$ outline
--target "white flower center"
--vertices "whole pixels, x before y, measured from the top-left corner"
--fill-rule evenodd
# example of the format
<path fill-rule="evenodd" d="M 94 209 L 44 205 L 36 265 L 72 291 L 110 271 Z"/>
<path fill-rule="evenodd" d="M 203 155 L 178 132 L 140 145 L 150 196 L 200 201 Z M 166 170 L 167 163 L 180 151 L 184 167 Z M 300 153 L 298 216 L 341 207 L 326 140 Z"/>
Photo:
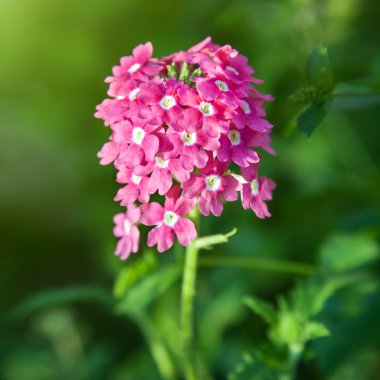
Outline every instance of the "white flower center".
<path fill-rule="evenodd" d="M 125 219 L 124 222 L 124 231 L 126 235 L 129 235 L 131 230 L 132 225 L 131 224 L 129 220 L 127 219 Z"/>
<path fill-rule="evenodd" d="M 240 134 L 241 133 L 236 130 L 233 130 L 228 133 L 228 137 L 230 140 L 232 145 L 239 145 L 241 141 Z"/>
<path fill-rule="evenodd" d="M 131 179 L 134 184 L 139 185 L 141 181 L 142 177 L 140 176 L 138 176 L 132 173 Z"/>
<path fill-rule="evenodd" d="M 240 74 L 239 71 L 237 71 L 234 67 L 228 66 L 226 66 L 226 70 L 233 72 L 235 75 L 239 75 Z"/>
<path fill-rule="evenodd" d="M 170 109 L 176 105 L 176 101 L 175 101 L 174 97 L 167 95 L 165 95 L 161 100 L 159 103 L 162 108 L 166 110 L 168 110 Z"/>
<path fill-rule="evenodd" d="M 144 130 L 140 127 L 135 127 L 133 130 L 132 135 L 132 139 L 135 144 L 140 145 L 141 145 L 142 142 L 144 138 L 145 134 Z"/>
<path fill-rule="evenodd" d="M 195 132 L 191 133 L 189 133 L 185 131 L 184 130 L 181 134 L 181 138 L 185 146 L 191 146 L 195 144 L 196 142 L 196 134 Z"/>
<path fill-rule="evenodd" d="M 137 93 L 140 91 L 140 88 L 137 88 L 135 89 L 130 92 L 128 97 L 130 101 L 134 101 L 136 98 Z"/>
<path fill-rule="evenodd" d="M 204 116 L 210 116 L 214 114 L 214 110 L 212 104 L 205 102 L 201 102 L 198 108 Z"/>
<path fill-rule="evenodd" d="M 215 175 L 210 175 L 205 178 L 206 188 L 211 191 L 216 191 L 220 188 L 221 182 L 221 180 L 219 176 Z"/>
<path fill-rule="evenodd" d="M 215 83 L 217 85 L 220 90 L 224 92 L 229 91 L 229 89 L 228 85 L 224 82 L 220 80 L 216 80 Z"/>
<path fill-rule="evenodd" d="M 165 211 L 164 216 L 163 223 L 168 226 L 171 227 L 173 227 L 176 223 L 178 219 L 178 216 L 172 211 Z"/>
<path fill-rule="evenodd" d="M 245 114 L 250 114 L 251 112 L 251 110 L 249 104 L 247 102 L 243 100 L 242 103 L 243 101 L 243 105 L 241 107 L 243 110 Z"/>
<path fill-rule="evenodd" d="M 158 156 L 155 158 L 156 164 L 156 166 L 160 168 L 166 168 L 168 166 L 169 162 L 169 160 L 167 160 L 161 159 L 163 158 Z"/>
<path fill-rule="evenodd" d="M 253 179 L 255 180 L 252 180 L 250 184 L 252 193 L 255 197 L 256 196 L 259 194 L 259 184 L 257 180 L 258 179 Z"/>
<path fill-rule="evenodd" d="M 132 74 L 136 72 L 136 71 L 140 69 L 141 65 L 142 64 L 136 63 L 131 66 L 130 67 L 128 70 L 129 73 Z"/>
<path fill-rule="evenodd" d="M 125 99 L 125 96 L 121 95 L 120 95 L 116 97 L 117 100 L 121 100 Z"/>

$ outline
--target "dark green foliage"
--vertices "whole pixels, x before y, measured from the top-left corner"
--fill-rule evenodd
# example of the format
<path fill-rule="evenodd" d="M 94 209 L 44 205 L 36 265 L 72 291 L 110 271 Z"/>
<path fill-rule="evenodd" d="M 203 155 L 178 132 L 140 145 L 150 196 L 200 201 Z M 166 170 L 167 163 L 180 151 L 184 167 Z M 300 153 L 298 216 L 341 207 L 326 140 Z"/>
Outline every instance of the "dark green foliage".
<path fill-rule="evenodd" d="M 298 128 L 309 136 L 310 136 L 316 127 L 321 124 L 326 115 L 329 109 L 331 101 L 323 101 L 319 103 L 313 103 L 309 105 L 307 109 L 298 116 L 297 121 Z"/>
<path fill-rule="evenodd" d="M 107 308 L 113 307 L 113 301 L 111 293 L 105 288 L 95 285 L 91 285 L 87 286 L 75 286 L 59 289 L 53 289 L 38 293 L 25 300 L 10 312 L 4 315 L 2 323 L 19 322 L 26 318 L 28 318 L 41 311 L 48 309 L 80 302 L 95 302 Z"/>
<path fill-rule="evenodd" d="M 181 272 L 179 267 L 175 267 L 169 266 L 149 275 L 148 275 L 143 278 L 134 286 L 127 291 L 125 296 L 120 302 L 116 309 L 117 313 L 130 314 L 138 313 L 140 311 L 144 309 L 154 300 L 163 294 L 175 281 L 179 279 Z"/>
<path fill-rule="evenodd" d="M 268 334 L 269 341 L 260 348 L 256 347 L 252 349 L 252 354 L 244 354 L 243 359 L 230 375 L 230 380 L 247 379 L 261 380 L 268 379 L 293 379 L 297 371 L 297 367 L 304 354 L 307 343 L 330 335 L 330 330 L 326 325 L 318 320 L 323 312 L 325 319 L 328 315 L 329 311 L 328 301 L 334 297 L 339 299 L 339 290 L 355 291 L 362 286 L 369 285 L 369 294 L 373 296 L 380 283 L 368 273 L 361 271 L 363 267 L 379 258 L 379 248 L 374 239 L 367 235 L 361 234 L 353 235 L 339 235 L 330 237 L 322 247 L 320 253 L 320 269 L 306 280 L 299 281 L 286 298 L 282 296 L 278 298 L 276 307 L 256 297 L 247 297 L 243 302 L 255 313 L 265 320 L 269 327 Z M 329 339 L 325 339 L 321 345 L 329 346 Z M 261 354 L 266 351 L 266 355 Z"/>

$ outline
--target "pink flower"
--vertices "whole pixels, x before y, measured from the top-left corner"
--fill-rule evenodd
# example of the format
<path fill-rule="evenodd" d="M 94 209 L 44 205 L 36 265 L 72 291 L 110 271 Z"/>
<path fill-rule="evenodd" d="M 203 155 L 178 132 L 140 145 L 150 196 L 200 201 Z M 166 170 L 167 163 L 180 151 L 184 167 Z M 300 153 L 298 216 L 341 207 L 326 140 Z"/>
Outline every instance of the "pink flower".
<path fill-rule="evenodd" d="M 159 252 L 163 252 L 171 248 L 174 242 L 174 234 L 176 235 L 180 244 L 187 247 L 193 239 L 194 240 L 197 235 L 196 229 L 194 223 L 190 220 L 181 216 L 187 214 L 195 207 L 196 199 L 187 199 L 179 196 L 180 191 L 179 186 L 174 186 L 166 195 L 164 207 L 156 202 L 145 204 L 141 206 L 142 215 L 141 216 L 141 223 L 150 226 L 157 225 L 148 233 L 148 247 L 156 245 Z"/>
<path fill-rule="evenodd" d="M 199 209 L 203 215 L 208 216 L 211 212 L 216 216 L 220 216 L 223 210 L 222 197 L 227 201 L 236 201 L 238 197 L 237 193 L 241 188 L 241 184 L 232 175 L 224 174 L 230 163 L 228 162 L 222 163 L 217 158 L 213 159 L 212 155 L 209 153 L 209 160 L 207 166 L 201 170 L 201 174 L 191 174 L 190 179 L 182 184 L 183 192 L 184 197 L 192 199 L 200 194 L 198 201 Z"/>
<path fill-rule="evenodd" d="M 140 217 L 140 209 L 134 205 L 132 203 L 128 208 L 126 213 L 120 213 L 114 216 L 114 220 L 115 226 L 113 232 L 115 236 L 119 238 L 116 249 L 115 255 L 120 257 L 123 260 L 127 259 L 132 251 L 134 253 L 138 252 L 139 238 L 140 234 L 138 229 L 135 224 L 137 223 Z"/>
<path fill-rule="evenodd" d="M 240 105 L 242 105 L 242 102 L 240 98 L 248 96 L 248 92 L 250 88 L 249 85 L 242 84 L 237 86 L 234 82 L 229 81 L 222 76 L 218 76 L 211 78 L 196 78 L 196 87 L 199 93 L 207 102 L 217 100 L 219 100 L 223 103 L 231 107 L 235 108 Z"/>
<path fill-rule="evenodd" d="M 248 82 L 259 84 L 263 82 L 263 81 L 252 77 L 254 70 L 249 66 L 247 57 L 240 55 L 236 50 L 231 48 L 231 46 L 227 45 L 218 48 L 213 55 L 213 60 L 202 61 L 200 64 L 201 70 L 208 72 L 210 76 L 215 77 L 222 75 L 227 79 L 237 84 Z"/>
<path fill-rule="evenodd" d="M 192 53 L 206 52 L 204 53 L 206 53 L 215 51 L 219 46 L 219 45 L 212 43 L 212 40 L 210 36 L 208 36 L 202 41 L 192 47 L 191 47 L 187 50 Z"/>
<path fill-rule="evenodd" d="M 129 108 L 129 102 L 121 100 L 115 99 L 106 99 L 96 107 L 97 112 L 93 115 L 97 118 L 104 120 L 106 126 L 109 126 L 120 121 L 124 120 L 126 114 Z"/>
<path fill-rule="evenodd" d="M 273 181 L 265 177 L 258 177 L 257 172 L 257 165 L 251 165 L 250 167 L 241 169 L 242 176 L 248 183 L 243 184 L 242 193 L 242 200 L 243 208 L 247 209 L 251 208 L 259 218 L 263 218 L 272 216 L 269 212 L 265 201 L 272 199 L 272 191 L 275 189 L 276 185 Z"/>
<path fill-rule="evenodd" d="M 153 161 L 155 156 L 159 149 L 159 138 L 157 134 L 158 129 L 161 128 L 161 124 L 150 124 L 147 119 L 142 119 L 138 117 L 131 117 L 130 121 L 126 120 L 112 126 L 113 132 L 113 142 L 120 144 L 125 144 L 119 155 L 119 162 L 125 162 L 130 168 L 140 164 L 145 157 L 145 161 Z"/>
<path fill-rule="evenodd" d="M 236 114 L 233 108 L 229 107 L 217 100 L 213 101 L 208 101 L 200 94 L 196 90 L 189 87 L 181 87 L 178 91 L 182 104 L 188 106 L 195 108 L 202 117 L 202 125 L 207 134 L 213 137 L 217 137 L 220 133 L 224 133 L 228 132 L 229 126 L 229 120 Z"/>
<path fill-rule="evenodd" d="M 172 54 L 163 58 L 163 60 L 167 64 L 174 62 L 187 62 L 191 64 L 198 64 L 205 60 L 209 60 L 210 56 L 219 46 L 211 42 L 211 37 L 207 37 L 207 38 L 194 46 L 190 48 L 186 51 L 180 51 Z"/>
<path fill-rule="evenodd" d="M 220 144 L 218 138 L 209 136 L 201 127 L 201 114 L 196 109 L 190 108 L 182 111 L 182 117 L 177 120 L 175 124 L 177 131 L 170 128 L 168 130 L 168 136 L 173 145 L 179 151 L 181 164 L 188 171 L 192 171 L 194 167 L 203 168 L 206 164 L 208 160 L 208 156 L 205 150 L 214 150 L 218 148 Z"/>
<path fill-rule="evenodd" d="M 141 44 L 133 49 L 132 56 L 128 56 L 121 58 L 120 62 L 120 66 L 115 66 L 113 69 L 113 76 L 106 79 L 107 82 L 110 82 L 114 80 L 122 81 L 130 78 L 142 80 L 146 80 L 148 76 L 155 75 L 159 73 L 162 69 L 162 66 L 158 64 L 158 62 L 151 60 L 153 49 L 151 42 L 147 42 L 145 45 Z"/>
<path fill-rule="evenodd" d="M 125 81 L 116 81 L 111 83 L 109 88 L 107 92 L 109 96 L 113 97 L 119 100 L 122 100 L 127 99 L 131 102 L 135 100 L 136 98 L 137 93 L 140 91 L 139 86 L 140 81 L 132 80 L 129 80 Z"/>
<path fill-rule="evenodd" d="M 264 111 L 261 107 L 261 102 L 259 102 L 254 98 L 243 98 L 242 101 L 242 105 L 236 109 L 236 115 L 233 120 L 234 124 L 238 129 L 242 129 L 246 126 L 255 131 L 262 132 L 267 132 L 271 130 L 272 126 L 268 121 L 261 117 L 266 115 Z"/>
<path fill-rule="evenodd" d="M 148 203 L 150 195 L 148 189 L 149 177 L 145 176 L 138 176 L 134 174 L 132 169 L 128 168 L 124 165 L 118 165 L 117 181 L 120 183 L 128 184 L 120 189 L 114 199 L 116 201 L 121 201 L 121 205 L 124 206 L 130 205 L 138 200 L 142 203 Z"/>
<path fill-rule="evenodd" d="M 173 185 L 173 176 L 181 182 L 186 181 L 189 177 L 189 172 L 182 166 L 181 159 L 170 153 L 157 154 L 154 161 L 148 163 L 144 166 L 139 166 L 135 167 L 134 172 L 137 175 L 142 176 L 151 174 L 148 184 L 149 193 L 154 194 L 157 190 L 159 195 L 165 195 Z"/>
<path fill-rule="evenodd" d="M 231 160 L 237 164 L 241 167 L 248 167 L 252 163 L 258 163 L 260 160 L 259 155 L 253 150 L 248 147 L 253 146 L 257 146 L 257 136 L 251 131 L 246 129 L 244 130 L 231 129 L 226 135 L 222 135 L 220 139 L 220 146 L 217 151 L 217 156 L 221 162 L 225 162 Z"/>
<path fill-rule="evenodd" d="M 105 143 L 102 148 L 98 153 L 97 156 L 101 159 L 100 162 L 101 165 L 106 165 L 112 162 L 116 159 L 119 154 L 119 146 L 112 141 Z"/>
<path fill-rule="evenodd" d="M 173 77 L 165 83 L 155 84 L 157 83 L 145 83 L 140 86 L 141 90 L 136 97 L 143 102 L 150 105 L 152 117 L 158 118 L 161 123 L 166 123 L 170 125 L 176 121 L 181 115 L 182 110 L 179 104 L 179 98 L 177 94 L 178 89 L 184 86 L 183 82 L 177 82 Z"/>

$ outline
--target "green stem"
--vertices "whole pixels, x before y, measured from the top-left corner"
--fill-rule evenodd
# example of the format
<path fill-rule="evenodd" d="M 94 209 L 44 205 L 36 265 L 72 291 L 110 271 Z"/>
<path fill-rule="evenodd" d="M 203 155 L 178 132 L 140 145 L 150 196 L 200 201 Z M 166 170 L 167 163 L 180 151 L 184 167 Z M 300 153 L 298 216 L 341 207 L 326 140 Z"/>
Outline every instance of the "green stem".
<path fill-rule="evenodd" d="M 288 367 L 289 366 L 288 376 L 287 379 L 289 380 L 293 380 L 295 377 L 300 359 L 304 349 L 304 345 L 302 344 L 296 345 L 298 344 L 294 345 L 291 345 L 289 348 Z"/>
<path fill-rule="evenodd" d="M 378 90 L 368 91 L 364 91 L 362 92 L 358 91 L 354 91 L 350 92 L 348 91 L 346 92 L 337 90 L 332 93 L 333 96 L 342 97 L 362 96 L 379 96 L 380 94 L 380 93 Z"/>
<path fill-rule="evenodd" d="M 152 322 L 147 315 L 143 312 L 139 312 L 135 315 L 131 316 L 139 327 L 143 334 L 148 345 L 159 372 L 162 378 L 166 380 L 173 380 L 177 379 L 176 371 L 172 363 L 172 360 L 166 348 L 161 339 L 157 333 L 154 326 Z"/>
<path fill-rule="evenodd" d="M 195 288 L 197 265 L 198 252 L 199 250 L 194 241 L 189 246 L 186 250 L 186 255 L 184 269 L 182 288 L 181 311 L 181 340 L 184 366 L 185 376 L 186 380 L 196 380 L 198 379 L 195 361 L 194 346 L 193 315 L 193 300 L 195 293 Z"/>
<path fill-rule="evenodd" d="M 302 275 L 309 275 L 315 272 L 315 268 L 311 265 L 307 264 L 293 262 L 277 260 L 257 259 L 242 257 L 206 257 L 201 259 L 199 264 L 202 266 L 217 266 L 238 267 L 279 272 Z"/>

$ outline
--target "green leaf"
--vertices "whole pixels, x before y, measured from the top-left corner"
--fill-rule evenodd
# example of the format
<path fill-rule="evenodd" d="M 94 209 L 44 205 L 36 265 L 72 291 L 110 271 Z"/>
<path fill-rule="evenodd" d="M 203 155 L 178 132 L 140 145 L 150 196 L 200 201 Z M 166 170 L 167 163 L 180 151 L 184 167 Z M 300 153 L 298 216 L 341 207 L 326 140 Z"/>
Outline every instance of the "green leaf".
<path fill-rule="evenodd" d="M 227 377 L 228 380 L 274 380 L 287 379 L 286 374 L 286 368 L 281 361 L 276 357 L 277 353 L 273 353 L 262 352 L 262 349 L 257 349 L 252 353 L 245 352 L 242 357 L 239 363 L 235 366 L 234 370 L 229 373 Z"/>
<path fill-rule="evenodd" d="M 115 282 L 113 291 L 115 298 L 120 299 L 126 294 L 127 290 L 141 278 L 145 276 L 149 273 L 158 267 L 157 255 L 151 250 L 144 252 L 139 258 L 127 264 L 119 273 Z"/>
<path fill-rule="evenodd" d="M 331 104 L 331 99 L 318 103 L 313 103 L 308 106 L 305 111 L 300 114 L 297 119 L 297 125 L 298 129 L 304 132 L 310 137 L 310 136 L 317 126 L 321 124 L 325 117 L 328 111 Z"/>
<path fill-rule="evenodd" d="M 358 268 L 371 262 L 379 258 L 379 248 L 374 238 L 365 234 L 357 234 L 353 235 L 349 234 L 340 234 L 336 235 L 333 235 L 325 242 L 320 251 L 320 257 L 321 265 L 327 270 L 335 272 L 342 272 Z"/>
<path fill-rule="evenodd" d="M 306 72 L 309 83 L 319 88 L 323 88 L 327 90 L 332 90 L 334 85 L 333 78 L 330 61 L 327 48 L 325 45 L 321 44 L 318 48 L 313 51 L 309 56 L 306 68 Z"/>
<path fill-rule="evenodd" d="M 273 327 L 278 321 L 277 314 L 276 316 L 276 311 L 272 305 L 255 297 L 247 297 L 244 299 L 244 303 L 254 312 L 263 318 L 269 325 Z"/>
<path fill-rule="evenodd" d="M 296 347 L 302 352 L 305 345 L 308 341 L 327 336 L 329 335 L 329 330 L 321 323 L 314 321 L 305 320 L 298 314 L 294 311 L 279 314 L 279 323 L 270 332 L 270 338 L 278 345 L 285 345 L 292 349 Z"/>
<path fill-rule="evenodd" d="M 309 322 L 307 322 L 304 328 L 304 332 L 305 340 L 313 340 L 322 337 L 329 336 L 330 334 L 329 330 L 321 323 L 313 321 Z"/>
<path fill-rule="evenodd" d="M 304 321 L 319 314 L 323 309 L 327 301 L 334 293 L 338 284 L 335 280 L 330 281 L 317 277 L 313 277 L 309 279 L 301 282 L 292 290 L 289 296 L 289 300 L 290 304 L 289 308 L 299 314 Z"/>
<path fill-rule="evenodd" d="M 68 304 L 76 302 L 94 302 L 102 304 L 109 308 L 113 307 L 113 302 L 112 295 L 102 287 L 94 285 L 89 285 L 85 286 L 75 286 L 41 292 L 36 294 L 25 300 L 18 306 L 5 315 L 4 322 L 19 321 L 32 315 L 42 310 L 54 307 Z"/>
<path fill-rule="evenodd" d="M 162 268 L 162 269 L 143 278 L 132 287 L 128 291 L 125 296 L 116 307 L 116 312 L 122 314 L 134 314 L 145 308 L 153 301 L 161 295 L 166 292 L 169 287 L 177 281 L 181 274 L 180 267 L 174 266 Z"/>

